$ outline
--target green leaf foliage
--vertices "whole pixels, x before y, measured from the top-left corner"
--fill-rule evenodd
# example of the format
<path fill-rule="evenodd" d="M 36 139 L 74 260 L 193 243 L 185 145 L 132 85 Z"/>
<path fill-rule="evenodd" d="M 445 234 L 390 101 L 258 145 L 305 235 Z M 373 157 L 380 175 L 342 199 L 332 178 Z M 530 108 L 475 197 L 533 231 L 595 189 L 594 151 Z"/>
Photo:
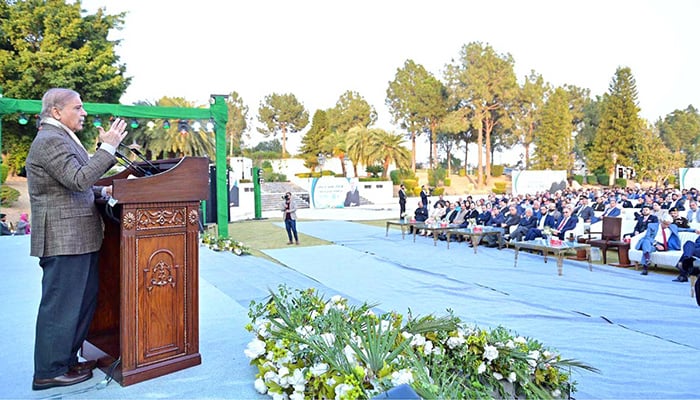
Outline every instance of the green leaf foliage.
<path fill-rule="evenodd" d="M 258 119 L 262 126 L 258 128 L 258 131 L 267 137 L 271 135 L 275 136 L 280 132 L 282 137 L 282 157 L 285 158 L 287 153 L 286 146 L 287 133 L 295 133 L 305 128 L 308 124 L 309 115 L 303 104 L 291 93 L 285 94 L 280 94 L 274 93 L 265 97 L 258 110 Z"/>

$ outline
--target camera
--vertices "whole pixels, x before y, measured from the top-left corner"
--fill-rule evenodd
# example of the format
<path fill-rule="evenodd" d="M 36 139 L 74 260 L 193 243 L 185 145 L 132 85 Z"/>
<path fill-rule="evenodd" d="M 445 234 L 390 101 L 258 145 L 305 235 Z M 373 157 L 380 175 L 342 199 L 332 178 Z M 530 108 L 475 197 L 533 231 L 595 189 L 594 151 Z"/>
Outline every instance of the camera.
<path fill-rule="evenodd" d="M 283 196 L 282 195 L 282 199 L 285 200 L 289 200 L 290 198 L 290 196 L 286 194 Z"/>

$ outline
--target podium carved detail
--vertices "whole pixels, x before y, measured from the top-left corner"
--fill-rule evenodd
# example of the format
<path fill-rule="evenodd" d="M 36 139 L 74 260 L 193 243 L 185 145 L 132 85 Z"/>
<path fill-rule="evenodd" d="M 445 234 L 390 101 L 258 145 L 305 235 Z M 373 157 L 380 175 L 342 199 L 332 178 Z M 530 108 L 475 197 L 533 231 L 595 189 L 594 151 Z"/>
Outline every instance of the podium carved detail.
<path fill-rule="evenodd" d="M 136 229 L 139 230 L 155 229 L 175 227 L 181 227 L 185 226 L 185 222 L 186 208 L 169 209 L 151 210 L 143 209 L 138 209 L 136 217 L 137 222 Z"/>
<path fill-rule="evenodd" d="M 161 250 L 152 255 L 149 261 L 149 266 L 142 271 L 147 275 L 150 273 L 150 278 L 145 281 L 150 283 L 147 287 L 148 292 L 151 292 L 154 288 L 169 285 L 174 288 L 176 285 L 175 273 L 180 266 L 173 263 L 174 257 L 172 253 L 166 250 Z M 166 257 L 168 258 L 170 262 L 165 261 Z M 152 265 L 154 261 L 156 265 Z"/>

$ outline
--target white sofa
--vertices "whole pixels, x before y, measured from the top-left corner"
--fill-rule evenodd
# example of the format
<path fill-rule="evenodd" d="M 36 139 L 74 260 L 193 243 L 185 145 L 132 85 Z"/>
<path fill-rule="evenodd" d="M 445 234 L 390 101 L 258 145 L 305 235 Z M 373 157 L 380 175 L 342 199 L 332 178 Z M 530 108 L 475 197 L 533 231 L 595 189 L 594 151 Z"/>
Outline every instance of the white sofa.
<path fill-rule="evenodd" d="M 658 252 L 652 252 L 650 255 L 650 260 L 653 265 L 669 267 L 675 269 L 682 255 L 682 250 L 670 250 L 672 251 Z M 642 262 L 643 252 L 636 249 L 637 244 L 646 232 L 643 232 L 631 238 L 629 253 L 629 258 L 635 265 L 636 270 Z M 688 232 L 679 232 L 679 238 L 681 242 L 681 249 L 687 241 L 695 241 L 699 235 L 691 231 L 690 231 Z M 691 296 L 694 296 L 694 286 L 697 277 L 691 276 L 689 280 Z M 700 266 L 700 262 L 696 258 L 695 263 L 696 266 Z"/>

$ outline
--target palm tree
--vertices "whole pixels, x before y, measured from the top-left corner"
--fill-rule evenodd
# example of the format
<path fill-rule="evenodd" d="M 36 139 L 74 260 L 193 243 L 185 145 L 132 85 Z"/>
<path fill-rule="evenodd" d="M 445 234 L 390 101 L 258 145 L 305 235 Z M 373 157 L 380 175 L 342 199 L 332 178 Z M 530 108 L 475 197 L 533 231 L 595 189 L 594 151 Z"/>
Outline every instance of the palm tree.
<path fill-rule="evenodd" d="M 331 154 L 334 157 L 338 157 L 341 165 L 343 176 L 347 176 L 346 166 L 344 161 L 347 154 L 347 150 L 346 143 L 344 135 L 337 131 L 333 131 L 323 138 L 320 147 L 323 153 Z"/>
<path fill-rule="evenodd" d="M 347 150 L 348 156 L 353 163 L 354 176 L 358 178 L 357 165 L 360 164 L 366 166 L 371 165 L 373 161 L 370 150 L 371 150 L 372 137 L 374 136 L 376 129 L 369 129 L 359 126 L 357 126 L 350 129 L 347 134 L 346 139 Z"/>
<path fill-rule="evenodd" d="M 404 135 L 400 134 L 395 134 L 387 132 L 381 129 L 373 129 L 374 133 L 371 138 L 371 147 L 370 151 L 371 155 L 374 160 L 381 161 L 383 166 L 382 179 L 386 179 L 389 166 L 393 160 L 398 169 L 406 169 L 410 168 L 412 160 L 411 153 L 407 148 L 403 146 L 404 140 Z"/>

